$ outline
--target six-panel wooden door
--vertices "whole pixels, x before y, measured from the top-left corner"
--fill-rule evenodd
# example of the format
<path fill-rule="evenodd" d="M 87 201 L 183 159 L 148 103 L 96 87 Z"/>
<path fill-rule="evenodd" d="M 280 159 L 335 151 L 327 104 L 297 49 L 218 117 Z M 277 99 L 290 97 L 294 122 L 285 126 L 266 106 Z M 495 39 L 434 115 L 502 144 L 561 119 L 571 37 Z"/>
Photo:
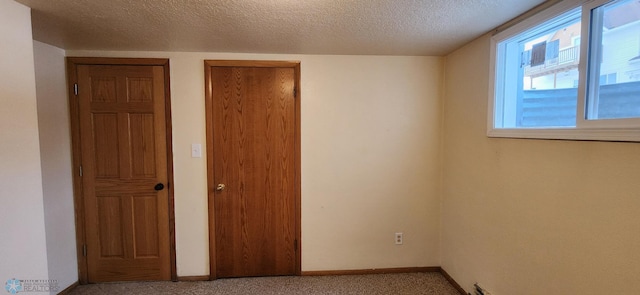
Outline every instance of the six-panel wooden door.
<path fill-rule="evenodd" d="M 167 280 L 171 279 L 170 258 L 170 242 L 167 157 L 164 70 L 162 66 L 124 65 L 77 65 L 78 110 L 84 215 L 88 282 L 122 281 L 129 280 Z"/>

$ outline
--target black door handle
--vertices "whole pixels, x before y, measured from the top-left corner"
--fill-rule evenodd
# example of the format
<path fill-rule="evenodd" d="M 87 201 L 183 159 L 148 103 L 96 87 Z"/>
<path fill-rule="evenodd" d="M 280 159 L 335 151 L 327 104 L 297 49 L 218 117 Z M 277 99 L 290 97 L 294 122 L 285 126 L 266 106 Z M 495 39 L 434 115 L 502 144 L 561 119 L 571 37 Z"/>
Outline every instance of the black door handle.
<path fill-rule="evenodd" d="M 164 184 L 160 183 L 159 183 L 155 185 L 154 188 L 156 191 L 160 191 L 160 190 L 164 189 Z"/>

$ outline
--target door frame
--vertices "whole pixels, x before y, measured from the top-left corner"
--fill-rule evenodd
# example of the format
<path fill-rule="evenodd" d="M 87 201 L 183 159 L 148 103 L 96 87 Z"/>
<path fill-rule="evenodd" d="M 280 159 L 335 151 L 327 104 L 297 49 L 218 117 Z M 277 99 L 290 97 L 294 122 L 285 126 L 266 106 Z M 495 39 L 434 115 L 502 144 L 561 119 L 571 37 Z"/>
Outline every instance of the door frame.
<path fill-rule="evenodd" d="M 301 166 L 300 109 L 300 75 L 300 61 L 276 61 L 254 60 L 204 60 L 205 88 L 206 131 L 207 172 L 209 240 L 210 280 L 217 279 L 216 250 L 216 242 L 214 199 L 216 183 L 214 181 L 214 176 L 212 172 L 214 167 L 213 152 L 213 125 L 212 98 L 211 67 L 269 67 L 294 68 L 294 87 L 295 91 L 294 102 L 295 119 L 294 120 L 294 132 L 295 136 L 294 145 L 294 171 L 295 175 L 294 182 L 294 194 L 295 208 L 294 212 L 295 228 L 295 237 L 297 241 L 296 247 L 295 266 L 295 274 L 301 276 L 301 181 Z"/>
<path fill-rule="evenodd" d="M 88 284 L 88 266 L 85 254 L 86 237 L 84 199 L 82 181 L 80 174 L 80 167 L 82 163 L 81 155 L 79 102 L 75 92 L 75 85 L 78 81 L 77 67 L 81 65 L 116 65 L 133 66 L 137 65 L 152 66 L 162 66 L 164 70 L 165 98 L 166 142 L 167 148 L 167 180 L 169 216 L 170 271 L 172 281 L 177 281 L 176 259 L 175 224 L 173 176 L 172 129 L 171 119 L 170 78 L 169 59 L 145 58 L 113 58 L 91 57 L 66 57 L 68 92 L 72 146 L 73 184 L 76 234 L 76 242 L 78 266 L 79 284 Z"/>

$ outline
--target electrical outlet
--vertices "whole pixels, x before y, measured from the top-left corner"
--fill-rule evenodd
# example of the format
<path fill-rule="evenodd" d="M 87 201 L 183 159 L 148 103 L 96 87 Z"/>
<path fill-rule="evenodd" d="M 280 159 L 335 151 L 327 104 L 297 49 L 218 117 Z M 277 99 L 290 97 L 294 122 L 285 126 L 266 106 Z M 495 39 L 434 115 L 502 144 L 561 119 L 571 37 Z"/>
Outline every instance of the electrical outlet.
<path fill-rule="evenodd" d="M 402 245 L 403 243 L 403 233 L 401 232 L 396 232 L 395 235 L 395 244 L 398 245 Z"/>

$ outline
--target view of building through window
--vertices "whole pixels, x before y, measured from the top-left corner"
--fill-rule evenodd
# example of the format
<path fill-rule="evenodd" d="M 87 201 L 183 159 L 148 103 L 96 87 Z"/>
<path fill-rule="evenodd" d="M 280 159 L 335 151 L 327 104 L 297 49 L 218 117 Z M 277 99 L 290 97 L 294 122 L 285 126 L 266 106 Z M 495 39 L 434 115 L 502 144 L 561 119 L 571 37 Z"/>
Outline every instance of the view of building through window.
<path fill-rule="evenodd" d="M 524 33 L 519 42 L 520 54 L 520 67 L 518 71 L 522 80 L 515 96 L 515 116 L 514 127 L 570 127 L 576 125 L 577 101 L 579 82 L 580 46 L 582 42 L 581 29 L 581 14 L 579 9 L 572 14 L 565 15 L 562 21 L 538 29 L 533 33 Z M 587 84 L 587 119 L 602 119 L 635 118 L 640 117 L 640 0 L 624 0 L 611 3 L 594 9 L 591 16 L 591 38 Z"/>
<path fill-rule="evenodd" d="M 592 13 L 592 40 L 590 47 L 599 59 L 592 57 L 590 61 L 589 84 L 587 98 L 587 119 L 629 118 L 640 117 L 640 1 L 635 0 L 617 1 L 594 9 Z"/>
<path fill-rule="evenodd" d="M 576 19 L 569 24 L 524 44 L 523 61 L 524 79 L 523 84 L 524 90 L 538 90 L 568 88 L 577 88 L 579 75 L 578 69 L 580 54 L 580 38 L 581 24 L 579 14 Z"/>
<path fill-rule="evenodd" d="M 519 72 L 522 80 L 517 95 L 515 123 L 513 127 L 567 127 L 576 125 L 577 107 L 577 90 L 579 77 L 581 31 L 581 11 L 577 9 L 563 16 L 558 20 L 542 26 L 533 33 L 525 33 L 519 43 L 520 53 L 520 65 Z"/>
<path fill-rule="evenodd" d="M 575 21 L 559 29 L 548 33 L 524 44 L 523 62 L 524 66 L 524 90 L 542 89 L 576 88 L 578 84 L 578 71 L 581 37 L 581 24 L 579 16 Z M 629 0 L 620 2 L 615 5 L 603 7 L 602 27 L 592 29 L 602 31 L 601 44 L 605 44 L 603 48 L 600 70 L 599 85 L 605 85 L 636 81 L 640 81 L 640 1 Z"/>

